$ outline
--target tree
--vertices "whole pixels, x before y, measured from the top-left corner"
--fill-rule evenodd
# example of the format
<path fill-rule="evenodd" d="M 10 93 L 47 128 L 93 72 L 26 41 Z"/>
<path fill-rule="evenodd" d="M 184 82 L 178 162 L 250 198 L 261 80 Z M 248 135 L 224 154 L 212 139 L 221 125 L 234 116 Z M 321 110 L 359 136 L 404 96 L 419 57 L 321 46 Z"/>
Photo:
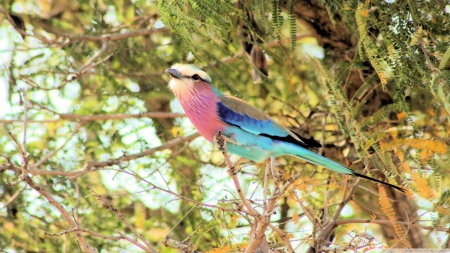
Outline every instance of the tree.
<path fill-rule="evenodd" d="M 439 1 L 316 1 L 312 0 L 266 1 L 200 1 L 196 0 L 147 2 L 137 1 L 17 1 L 4 1 L 1 6 L 0 36 L 2 72 L 0 86 L 7 87 L 2 92 L 0 127 L 0 249 L 30 252 L 118 252 L 122 249 L 138 252 L 192 252 L 196 250 L 203 252 L 284 252 L 365 251 L 384 248 L 448 248 L 450 243 L 448 232 L 450 195 L 448 185 L 450 114 L 450 61 L 448 5 Z M 207 71 L 218 88 L 248 101 L 303 136 L 317 140 L 324 146 L 319 152 L 357 171 L 405 187 L 406 194 L 368 181 L 345 177 L 297 159 L 286 157 L 277 158 L 274 172 L 269 170 L 266 163 L 238 162 L 238 158 L 221 152 L 198 135 L 166 86 L 168 79 L 163 70 L 178 62 L 197 64 Z"/>

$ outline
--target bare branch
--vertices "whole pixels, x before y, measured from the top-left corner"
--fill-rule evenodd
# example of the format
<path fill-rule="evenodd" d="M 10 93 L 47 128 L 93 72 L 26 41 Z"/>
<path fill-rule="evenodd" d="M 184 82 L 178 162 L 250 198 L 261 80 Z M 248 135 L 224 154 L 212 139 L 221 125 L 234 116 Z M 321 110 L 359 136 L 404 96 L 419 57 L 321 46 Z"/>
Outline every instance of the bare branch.
<path fill-rule="evenodd" d="M 100 115 L 89 115 L 65 114 L 61 114 L 59 115 L 61 119 L 75 119 L 84 121 L 107 120 L 118 120 L 132 118 L 153 118 L 157 119 L 170 118 L 174 118 L 185 117 L 186 115 L 181 113 L 163 112 L 147 112 L 149 113 L 129 114 L 122 114 Z"/>
<path fill-rule="evenodd" d="M 284 241 L 286 245 L 287 249 L 289 253 L 293 253 L 294 251 L 294 250 L 290 242 L 288 235 L 277 227 L 269 223 L 269 227 L 279 235 Z"/>
<path fill-rule="evenodd" d="M 0 208 L 1 209 L 6 207 L 16 199 L 26 188 L 26 186 L 23 187 L 16 192 L 12 197 L 11 195 L 11 198 L 5 202 L 3 206 L 1 207 Z"/>
<path fill-rule="evenodd" d="M 100 195 L 96 194 L 91 188 L 91 192 L 93 193 L 97 200 L 98 200 L 107 206 L 115 213 L 117 217 L 121 219 L 125 224 L 133 233 L 136 236 L 147 246 L 144 250 L 147 252 L 153 253 L 157 253 L 156 249 L 133 227 L 123 215 L 111 202 L 104 198 Z"/>
<path fill-rule="evenodd" d="M 13 140 L 17 146 L 21 155 L 22 159 L 22 162 L 21 175 L 16 181 L 6 184 L 12 186 L 16 185 L 27 177 L 28 163 L 26 145 L 27 120 L 28 105 L 27 101 L 27 94 L 25 90 L 23 92 L 24 107 L 23 126 L 23 136 L 22 145 L 20 145 L 16 138 L 9 131 L 8 133 Z"/>
<path fill-rule="evenodd" d="M 179 223 L 180 223 L 186 218 L 189 213 L 197 207 L 197 204 L 194 204 L 194 206 L 192 206 L 190 210 L 184 214 L 184 216 L 172 227 L 167 234 L 167 235 L 171 233 Z M 167 236 L 166 237 L 167 239 Z"/>
<path fill-rule="evenodd" d="M 28 160 L 24 152 L 21 152 L 23 161 L 22 168 L 22 174 L 20 178 L 28 184 L 32 188 L 38 192 L 44 197 L 46 198 L 48 202 L 52 205 L 60 212 L 62 216 L 69 224 L 73 228 L 79 228 L 77 223 L 74 221 L 70 215 L 59 202 L 56 201 L 51 194 L 42 187 L 38 185 L 27 175 L 29 171 L 25 168 L 28 166 Z M 98 251 L 95 248 L 91 247 L 81 233 L 75 231 L 75 234 L 82 247 L 85 251 L 89 253 L 94 253 Z M 26 145 L 25 141 L 23 144 Z"/>
<path fill-rule="evenodd" d="M 274 212 L 277 200 L 288 188 L 300 174 L 299 174 L 288 180 L 281 191 L 279 185 L 283 177 L 282 171 L 276 174 L 275 167 L 275 159 L 271 157 L 270 164 L 266 168 L 265 174 L 263 208 L 264 206 L 264 214 L 262 215 L 257 212 L 250 204 L 243 193 L 242 189 L 240 185 L 235 166 L 232 162 L 226 150 L 226 145 L 228 141 L 227 137 L 218 132 L 215 136 L 214 139 L 223 155 L 225 159 L 228 168 L 227 172 L 233 180 L 236 189 L 243 204 L 251 215 L 255 218 L 255 222 L 252 226 L 252 231 L 250 237 L 250 241 L 245 251 L 246 252 L 254 252 L 258 249 L 266 250 L 267 246 L 267 241 L 265 238 L 265 233 L 268 226 L 274 227 L 276 232 L 282 237 L 285 242 L 289 252 L 293 252 L 293 249 L 285 233 L 270 224 L 270 217 Z M 269 171 L 272 171 L 275 186 L 271 197 L 266 205 L 267 184 Z"/>
<path fill-rule="evenodd" d="M 28 120 L 27 123 L 52 123 L 57 122 L 63 120 L 68 120 L 91 121 L 115 120 L 119 120 L 133 118 L 152 118 L 156 119 L 171 118 L 176 118 L 185 117 L 186 115 L 181 113 L 163 112 L 153 112 L 134 114 L 121 114 L 99 115 L 90 115 L 68 114 L 61 114 L 54 112 L 60 117 L 56 119 L 42 120 Z M 10 120 L 0 119 L 0 123 L 23 123 L 23 120 Z"/>
<path fill-rule="evenodd" d="M 72 228 L 78 228 L 78 226 L 67 211 L 63 208 L 63 206 L 54 199 L 52 195 L 43 188 L 35 184 L 30 177 L 26 176 L 25 181 L 29 184 L 31 188 L 35 189 L 37 191 L 48 200 L 50 204 L 51 204 L 61 213 L 63 217 L 69 224 Z M 83 236 L 80 232 L 75 232 L 75 234 L 78 240 L 81 244 L 84 250 L 90 253 L 94 253 L 98 251 L 96 249 L 91 247 Z"/>
<path fill-rule="evenodd" d="M 255 225 L 252 229 L 252 234 L 250 238 L 250 242 L 245 251 L 247 253 L 253 252 L 257 249 L 261 247 L 260 245 L 265 239 L 265 232 L 270 224 L 270 220 L 271 216 L 275 213 L 276 204 L 278 200 L 285 192 L 295 181 L 295 179 L 299 177 L 301 171 L 287 181 L 280 190 L 279 184 L 282 182 L 283 176 L 283 171 L 281 170 L 277 174 L 274 168 L 275 166 L 275 159 L 271 157 L 270 164 L 272 172 L 274 175 L 274 190 L 271 197 L 268 201 L 267 208 L 266 212 L 264 212 L 263 218 L 260 219 L 258 223 L 255 223 Z M 286 241 L 286 239 L 282 237 L 285 241 L 289 250 L 289 245 Z"/>
<path fill-rule="evenodd" d="M 114 159 L 110 159 L 105 161 L 91 161 L 87 162 L 75 177 L 81 176 L 83 174 L 87 172 L 92 168 L 98 168 L 115 165 L 120 164 L 121 162 L 133 160 L 149 155 L 153 154 L 158 151 L 166 149 L 184 142 L 191 141 L 196 138 L 201 134 L 196 133 L 191 135 L 183 137 L 178 138 L 167 142 L 160 146 L 138 153 L 129 155 L 123 155 L 122 157 Z"/>
<path fill-rule="evenodd" d="M 184 242 L 185 241 L 180 242 L 173 239 L 168 238 L 170 237 L 165 237 L 163 241 L 161 242 L 167 247 L 181 250 L 184 252 L 191 253 L 195 252 L 196 253 L 202 253 L 199 251 L 195 251 L 191 249 L 191 245 Z"/>
<path fill-rule="evenodd" d="M 108 45 L 105 41 L 104 43 L 103 41 L 101 49 L 92 56 L 78 71 L 78 73 L 84 73 L 88 71 L 90 69 L 94 67 L 94 61 L 95 61 L 101 57 L 107 50 L 108 49 Z"/>
<path fill-rule="evenodd" d="M 324 220 L 323 223 L 327 223 L 321 229 L 317 239 L 314 243 L 308 250 L 307 252 L 316 252 L 317 250 L 322 244 L 326 239 L 330 237 L 330 234 L 334 233 L 335 223 L 339 217 L 343 209 L 352 198 L 352 196 L 354 192 L 358 187 L 357 187 L 360 182 L 360 178 L 358 178 L 353 186 L 350 190 L 347 196 L 343 195 L 343 199 L 342 201 L 337 208 L 333 216 L 330 220 Z M 365 169 L 366 171 L 367 167 L 367 165 Z"/>
<path fill-rule="evenodd" d="M 145 246 L 135 240 L 120 233 L 119 234 L 121 235 L 117 236 L 110 236 L 99 233 L 88 229 L 77 228 L 73 229 L 64 230 L 59 233 L 53 233 L 43 232 L 47 235 L 50 236 L 57 236 L 64 235 L 75 232 L 81 232 L 89 234 L 93 236 L 98 237 L 109 240 L 126 240 L 132 243 L 138 247 L 145 251 Z"/>
<path fill-rule="evenodd" d="M 76 35 L 72 34 L 62 33 L 56 29 L 48 25 L 46 25 L 45 29 L 49 32 L 54 34 L 58 36 L 67 38 L 71 40 L 78 41 L 106 42 L 122 40 L 132 37 L 141 36 L 148 36 L 155 33 L 165 32 L 171 30 L 166 27 L 161 28 L 149 29 L 138 29 L 138 30 L 121 33 L 113 34 L 89 35 Z"/>
<path fill-rule="evenodd" d="M 247 199 L 246 199 L 239 181 L 237 174 L 238 173 L 227 152 L 226 153 L 226 148 L 227 138 L 220 133 L 222 132 L 218 132 L 215 136 L 214 139 L 223 155 L 227 164 L 227 172 L 232 179 L 235 185 L 235 187 L 241 200 L 243 204 L 251 215 L 255 217 L 259 217 L 260 215 L 250 204 Z"/>
<path fill-rule="evenodd" d="M 28 173 L 35 175 L 62 176 L 74 177 L 78 177 L 90 171 L 92 171 L 91 168 L 101 168 L 118 164 L 122 163 L 121 162 L 134 160 L 148 155 L 154 154 L 155 152 L 163 150 L 182 143 L 191 141 L 200 136 L 199 132 L 191 135 L 182 137 L 175 139 L 169 141 L 160 146 L 138 153 L 129 155 L 125 155 L 119 158 L 106 160 L 107 161 L 90 161 L 85 164 L 81 170 L 71 171 L 62 171 L 58 170 L 50 171 L 46 170 L 30 169 L 29 168 Z M 19 171 L 21 168 L 11 165 L 4 164 L 0 165 L 0 169 L 9 170 Z"/>
<path fill-rule="evenodd" d="M 26 144 L 27 126 L 27 120 L 28 114 L 27 116 L 28 110 L 28 103 L 27 94 L 26 90 L 23 90 L 22 95 L 23 95 L 24 107 L 23 126 L 23 138 L 22 142 L 23 154 L 23 160 L 24 164 L 28 165 L 26 161 L 27 151 Z M 22 172 L 24 174 L 26 173 L 27 167 L 28 166 L 24 166 Z"/>
<path fill-rule="evenodd" d="M 119 172 L 123 173 L 128 174 L 135 177 L 144 182 L 152 186 L 153 189 L 159 190 L 172 195 L 180 199 L 191 202 L 197 205 L 200 205 L 211 208 L 215 208 L 224 211 L 237 212 L 244 213 L 250 215 L 248 212 L 241 210 L 237 210 L 225 207 L 208 204 L 191 199 L 166 189 L 160 187 L 155 185 L 149 181 L 139 176 L 138 174 L 122 170 L 122 171 Z"/>
<path fill-rule="evenodd" d="M 35 169 L 42 165 L 44 163 L 53 156 L 65 146 L 72 138 L 72 137 L 76 135 L 84 124 L 79 124 L 73 131 L 71 134 L 62 145 L 48 154 L 46 155 L 40 160 L 34 164 L 31 165 L 31 168 Z"/>
<path fill-rule="evenodd" d="M 267 211 L 267 200 L 266 202 L 268 191 L 268 185 L 269 175 L 270 167 L 269 169 L 270 164 L 268 162 L 265 167 L 264 178 L 263 195 L 263 213 L 266 213 Z"/>

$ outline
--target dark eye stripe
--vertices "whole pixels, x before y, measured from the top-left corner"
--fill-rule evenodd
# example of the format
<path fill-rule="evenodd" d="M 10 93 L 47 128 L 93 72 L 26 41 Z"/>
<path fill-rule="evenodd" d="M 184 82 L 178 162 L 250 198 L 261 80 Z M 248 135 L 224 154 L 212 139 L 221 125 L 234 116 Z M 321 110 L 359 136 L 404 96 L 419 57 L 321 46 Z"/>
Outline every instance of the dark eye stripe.
<path fill-rule="evenodd" d="M 192 78 L 194 77 L 193 76 L 184 76 L 184 78 L 195 80 L 197 79 Z M 200 81 L 208 82 L 202 78 L 199 76 L 198 75 L 199 79 L 198 78 L 197 81 L 202 80 Z"/>

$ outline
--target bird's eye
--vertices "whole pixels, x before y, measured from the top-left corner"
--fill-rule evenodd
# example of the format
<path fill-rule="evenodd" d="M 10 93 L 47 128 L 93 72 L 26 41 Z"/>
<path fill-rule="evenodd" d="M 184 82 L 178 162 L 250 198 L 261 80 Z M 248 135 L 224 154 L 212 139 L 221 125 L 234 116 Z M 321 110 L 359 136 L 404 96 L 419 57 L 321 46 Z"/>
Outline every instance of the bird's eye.
<path fill-rule="evenodd" d="M 201 77 L 197 74 L 194 74 L 192 77 L 192 79 L 197 80 L 201 79 L 199 78 Z"/>

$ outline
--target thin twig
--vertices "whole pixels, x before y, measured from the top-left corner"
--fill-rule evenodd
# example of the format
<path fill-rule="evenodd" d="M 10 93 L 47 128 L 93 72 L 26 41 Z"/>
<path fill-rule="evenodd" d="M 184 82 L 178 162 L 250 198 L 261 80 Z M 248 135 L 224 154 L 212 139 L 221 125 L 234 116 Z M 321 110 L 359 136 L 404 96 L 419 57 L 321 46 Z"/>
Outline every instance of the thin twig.
<path fill-rule="evenodd" d="M 237 210 L 230 208 L 208 204 L 191 199 L 179 194 L 169 190 L 160 187 L 155 185 L 149 181 L 139 176 L 138 174 L 126 171 L 121 170 L 120 172 L 123 173 L 133 176 L 146 183 L 152 186 L 153 189 L 159 190 L 174 196 L 180 199 L 191 202 L 197 205 L 200 205 L 211 208 L 215 208 L 224 211 L 237 212 L 244 213 L 248 215 L 251 215 L 247 212 L 242 210 Z"/>
<path fill-rule="evenodd" d="M 27 154 L 26 140 L 27 132 L 27 120 L 28 114 L 27 116 L 28 110 L 28 103 L 27 94 L 26 90 L 23 90 L 22 94 L 23 94 L 24 107 L 23 126 L 23 140 L 22 145 L 24 156 L 23 158 L 25 163 L 26 158 Z M 27 169 L 27 166 L 24 166 L 23 169 L 22 173 L 25 174 Z"/>
<path fill-rule="evenodd" d="M 46 27 L 49 32 L 61 37 L 65 37 L 75 41 L 87 41 L 98 42 L 100 41 L 105 42 L 116 41 L 138 36 L 147 36 L 156 33 L 169 31 L 170 29 L 166 27 L 161 28 L 149 29 L 140 29 L 133 31 L 123 33 L 113 34 L 90 35 L 75 35 L 71 34 L 61 33 L 55 29 L 51 29 L 50 27 Z"/>
<path fill-rule="evenodd" d="M 279 235 L 284 241 L 286 245 L 287 249 L 289 253 L 293 253 L 294 251 L 294 250 L 291 244 L 288 236 L 287 233 L 282 231 L 282 230 L 275 226 L 269 223 L 269 227 Z"/>
<path fill-rule="evenodd" d="M 26 146 L 26 142 L 27 122 L 28 102 L 27 97 L 27 93 L 24 89 L 23 91 L 24 108 L 23 125 L 23 136 L 22 145 L 20 145 L 17 139 L 9 132 L 8 133 L 11 138 L 12 138 L 19 150 L 19 152 L 22 158 L 22 161 L 21 174 L 20 176 L 16 181 L 9 183 L 6 184 L 10 186 L 14 186 L 16 185 L 22 181 L 27 177 L 28 165 L 27 153 Z"/>
<path fill-rule="evenodd" d="M 307 217 L 310 221 L 310 222 L 314 224 L 314 219 L 313 217 L 303 204 L 297 193 L 298 192 L 294 192 L 294 196 L 296 201 L 300 206 L 303 212 Z"/>
<path fill-rule="evenodd" d="M 168 235 L 164 238 L 168 238 L 168 236 L 175 228 L 180 223 L 186 218 L 189 213 L 197 207 L 197 204 L 195 204 L 190 208 L 191 209 L 187 211 L 189 212 L 186 212 L 182 218 L 171 228 L 167 234 Z M 184 244 L 184 241 L 183 242 Z"/>
<path fill-rule="evenodd" d="M 267 163 L 265 167 L 264 176 L 263 200 L 263 213 L 266 213 L 267 211 L 267 201 L 268 187 L 269 173 L 269 169 L 270 163 Z"/>
<path fill-rule="evenodd" d="M 261 215 L 253 208 L 245 197 L 237 175 L 236 169 L 229 156 L 227 152 L 226 151 L 226 145 L 227 141 L 226 137 L 221 134 L 221 132 L 219 132 L 214 137 L 215 141 L 217 144 L 225 159 L 227 166 L 227 172 L 232 179 L 235 185 L 235 187 L 241 200 L 246 209 L 252 216 L 257 217 Z"/>
<path fill-rule="evenodd" d="M 280 194 L 280 192 L 279 183 L 280 183 L 283 176 L 281 171 L 280 169 L 280 173 L 277 173 L 275 167 L 275 160 L 272 156 L 270 159 L 270 167 L 274 181 L 274 189 L 273 196 Z M 263 214 L 267 215 L 268 212 L 271 212 L 270 208 L 269 210 Z"/>
<path fill-rule="evenodd" d="M 90 161 L 86 162 L 80 170 L 72 171 L 67 171 L 55 170 L 53 171 L 45 170 L 29 169 L 27 172 L 33 175 L 62 176 L 66 176 L 75 178 L 81 176 L 90 171 L 95 171 L 91 168 L 95 168 L 97 169 L 105 167 L 119 164 L 122 162 L 134 160 L 145 156 L 154 154 L 155 152 L 170 148 L 174 146 L 185 142 L 189 142 L 201 135 L 198 133 L 194 133 L 194 134 L 186 136 L 171 140 L 167 142 L 160 146 L 146 150 L 142 152 L 137 153 L 128 155 L 124 155 L 118 158 L 106 160 L 107 161 Z M 12 165 L 4 164 L 0 165 L 0 169 L 11 170 L 17 171 L 21 168 Z"/>
<path fill-rule="evenodd" d="M 156 249 L 134 228 L 117 208 L 108 200 L 97 194 L 91 189 L 91 191 L 96 198 L 98 200 L 110 208 L 115 214 L 118 218 L 122 220 L 125 224 L 133 233 L 136 236 L 146 245 L 145 250 L 146 252 L 157 253 Z"/>
<path fill-rule="evenodd" d="M 85 123 L 81 123 L 73 130 L 71 134 L 62 145 L 51 152 L 43 157 L 43 158 L 34 164 L 33 163 L 30 167 L 34 169 L 38 168 L 40 166 L 62 149 L 72 138 L 72 137 L 76 135 L 84 124 Z"/>
<path fill-rule="evenodd" d="M 5 208 L 17 198 L 26 188 L 26 186 L 24 186 L 15 193 L 14 194 L 11 198 L 6 201 L 0 209 Z"/>
<path fill-rule="evenodd" d="M 252 234 L 248 245 L 245 251 L 245 253 L 253 252 L 260 247 L 260 245 L 263 241 L 265 236 L 265 232 L 270 224 L 271 217 L 275 212 L 276 204 L 278 200 L 290 186 L 294 183 L 296 178 L 298 178 L 301 172 L 297 173 L 295 176 L 290 178 L 283 186 L 280 191 L 279 185 L 282 181 L 283 177 L 283 172 L 281 169 L 278 174 L 275 172 L 275 158 L 271 156 L 270 164 L 271 170 L 274 177 L 274 190 L 271 197 L 268 199 L 267 209 L 262 218 L 258 220 L 258 221 L 252 229 Z"/>
<path fill-rule="evenodd" d="M 76 228 L 72 229 L 64 230 L 58 233 L 49 233 L 45 231 L 44 232 L 46 235 L 51 236 L 57 236 L 66 235 L 70 233 L 79 232 L 81 232 L 89 234 L 93 236 L 109 240 L 114 240 L 112 241 L 121 240 L 126 240 L 132 243 L 138 247 L 145 251 L 146 250 L 145 246 L 140 243 L 137 241 L 120 233 L 119 232 L 119 236 L 110 236 L 99 233 L 88 229 L 79 228 Z"/>
<path fill-rule="evenodd" d="M 41 120 L 28 120 L 27 122 L 28 124 L 35 123 L 53 123 L 58 122 L 62 120 L 86 121 L 95 121 L 116 120 L 120 120 L 134 118 L 150 118 L 157 119 L 172 118 L 176 118 L 185 117 L 186 115 L 181 113 L 163 112 L 153 112 L 134 114 L 121 114 L 99 115 L 90 115 L 68 114 L 52 112 L 57 114 L 59 118 L 55 119 Z M 0 123 L 5 123 L 9 124 L 14 123 L 23 123 L 23 120 L 12 120 L 0 119 Z"/>
<path fill-rule="evenodd" d="M 195 252 L 196 253 L 202 253 L 199 251 L 193 251 L 190 244 L 186 244 L 184 241 L 180 242 L 173 239 L 168 238 L 170 237 L 165 237 L 162 242 L 166 247 L 182 250 L 184 252 L 191 253 Z"/>
<path fill-rule="evenodd" d="M 168 141 L 162 145 L 142 152 L 134 154 L 128 155 L 123 155 L 122 157 L 114 159 L 110 159 L 105 161 L 92 161 L 86 162 L 82 169 L 78 171 L 78 173 L 74 177 L 80 176 L 87 172 L 92 168 L 98 168 L 120 164 L 122 162 L 133 160 L 149 155 L 153 154 L 158 151 L 160 151 L 179 144 L 186 142 L 191 141 L 199 136 L 199 132 L 191 135 L 182 137 Z"/>
<path fill-rule="evenodd" d="M 310 247 L 307 252 L 316 252 L 313 248 L 317 248 L 317 245 L 324 241 L 327 237 L 328 239 L 330 235 L 334 231 L 335 223 L 339 217 L 343 209 L 352 198 L 352 196 L 354 192 L 358 187 L 357 187 L 360 182 L 360 178 L 358 178 L 353 186 L 350 190 L 347 196 L 343 196 L 343 200 L 338 206 L 336 211 L 331 219 L 327 221 L 326 225 L 324 225 L 320 228 L 320 232 L 317 239 L 316 239 L 314 244 Z"/>

